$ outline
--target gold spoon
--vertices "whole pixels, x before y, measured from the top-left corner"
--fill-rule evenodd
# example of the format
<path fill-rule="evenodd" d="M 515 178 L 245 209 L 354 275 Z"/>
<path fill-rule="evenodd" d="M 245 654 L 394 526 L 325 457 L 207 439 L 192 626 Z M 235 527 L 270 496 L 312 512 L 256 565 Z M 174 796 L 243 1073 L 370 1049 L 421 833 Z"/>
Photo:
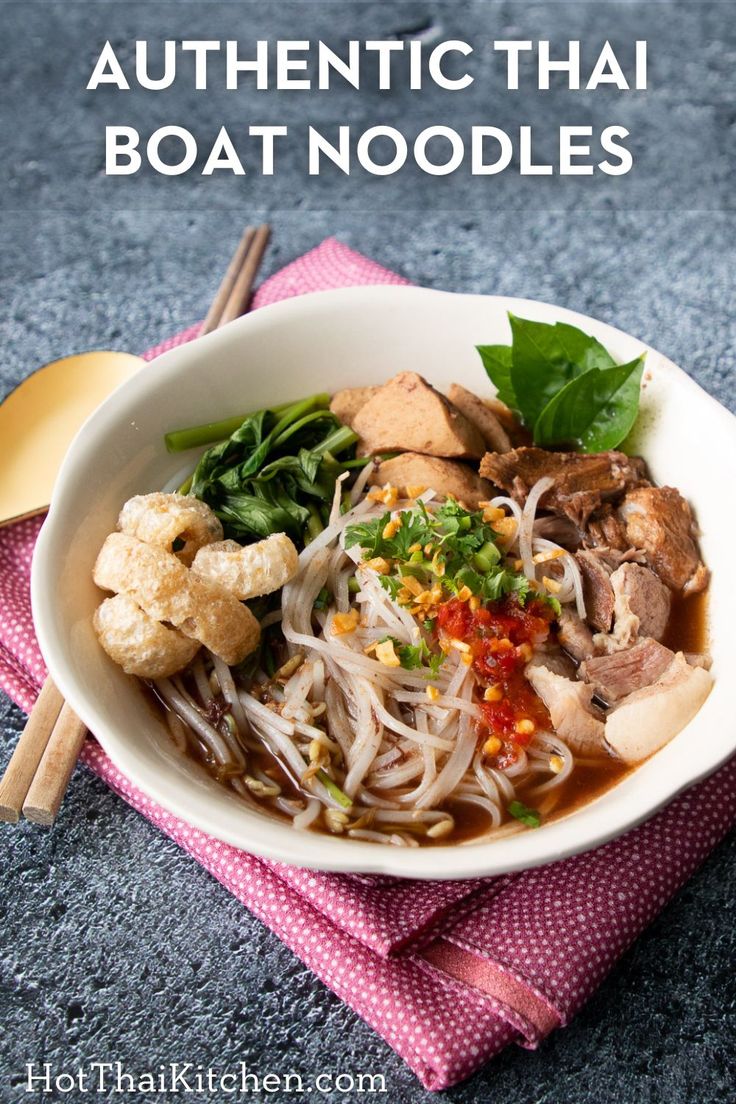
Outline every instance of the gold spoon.
<path fill-rule="evenodd" d="M 3 443 L 3 456 L 0 471 L 0 527 L 47 510 L 56 476 L 62 460 L 74 436 L 85 420 L 117 386 L 134 374 L 145 362 L 139 357 L 124 352 L 106 351 L 90 351 L 53 361 L 33 373 L 8 395 L 0 405 L 0 439 Z"/>

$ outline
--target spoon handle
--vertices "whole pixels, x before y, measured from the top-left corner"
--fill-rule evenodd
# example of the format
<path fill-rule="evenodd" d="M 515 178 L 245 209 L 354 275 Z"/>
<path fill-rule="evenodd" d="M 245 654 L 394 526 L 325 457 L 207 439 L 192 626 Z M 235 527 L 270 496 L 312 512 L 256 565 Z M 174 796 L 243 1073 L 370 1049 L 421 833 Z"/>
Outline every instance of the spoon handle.
<path fill-rule="evenodd" d="M 4 519 L 0 519 L 0 529 L 13 524 L 36 517 L 44 513 L 49 509 L 48 504 L 46 504 L 19 515 Z"/>

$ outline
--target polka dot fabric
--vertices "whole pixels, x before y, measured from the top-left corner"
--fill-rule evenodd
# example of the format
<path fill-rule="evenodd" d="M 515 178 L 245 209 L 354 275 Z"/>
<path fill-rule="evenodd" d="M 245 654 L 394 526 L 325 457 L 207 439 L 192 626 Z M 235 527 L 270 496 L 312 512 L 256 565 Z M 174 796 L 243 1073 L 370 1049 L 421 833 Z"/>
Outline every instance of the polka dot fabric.
<path fill-rule="evenodd" d="M 532 1048 L 547 1032 L 569 1021 L 627 947 L 687 879 L 736 820 L 736 759 L 637 830 L 591 853 L 507 878 L 428 884 L 377 878 L 321 874 L 258 859 L 210 838 L 157 807 L 119 772 L 94 740 L 87 741 L 82 760 L 116 792 L 186 850 L 280 938 L 403 1057 L 428 1089 L 443 1089 L 463 1079 L 513 1041 Z M 41 521 L 35 518 L 0 531 L 0 684 L 24 710 L 31 708 L 46 673 L 31 621 L 29 586 L 31 556 Z M 406 282 L 331 239 L 266 281 L 254 299 L 254 308 L 305 292 L 353 285 Z M 149 351 L 147 359 L 196 336 L 196 325 Z"/>

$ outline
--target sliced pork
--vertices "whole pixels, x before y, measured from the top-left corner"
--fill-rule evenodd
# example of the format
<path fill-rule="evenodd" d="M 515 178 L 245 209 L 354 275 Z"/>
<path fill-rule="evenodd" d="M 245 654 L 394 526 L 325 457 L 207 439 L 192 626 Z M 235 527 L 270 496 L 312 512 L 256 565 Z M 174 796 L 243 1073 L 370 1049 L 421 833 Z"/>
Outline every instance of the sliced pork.
<path fill-rule="evenodd" d="M 414 494 L 420 493 L 413 488 L 432 489 L 441 497 L 453 497 L 468 509 L 477 509 L 480 503 L 489 499 L 493 493 L 493 488 L 468 465 L 461 462 L 407 452 L 380 463 L 372 481 L 381 485 L 389 483 L 403 490 L 412 489 Z"/>
<path fill-rule="evenodd" d="M 611 567 L 610 558 L 596 550 L 581 550 L 575 556 L 581 572 L 586 613 L 589 624 L 597 631 L 606 633 L 610 631 L 613 622 L 615 599 L 613 588 L 611 584 Z"/>
<path fill-rule="evenodd" d="M 458 384 L 453 383 L 448 392 L 448 397 L 450 401 L 480 433 L 488 449 L 497 452 L 503 452 L 511 449 L 512 445 L 508 434 L 495 413 L 478 397 Z"/>
<path fill-rule="evenodd" d="M 587 454 L 553 452 L 533 447 L 524 447 L 501 453 L 487 453 L 481 462 L 480 474 L 508 492 L 522 504 L 531 488 L 541 477 L 550 476 L 555 480 L 554 485 L 544 496 L 541 504 L 544 509 L 560 512 L 571 519 L 578 527 L 583 528 L 592 514 L 608 501 L 619 501 L 628 489 L 648 485 L 646 466 L 642 458 L 631 458 L 620 452 L 612 451 L 596 454 Z"/>
<path fill-rule="evenodd" d="M 581 664 L 580 676 L 591 685 L 596 696 L 608 705 L 612 705 L 631 694 L 657 682 L 674 659 L 674 653 L 650 637 L 638 641 L 632 647 L 606 655 L 590 658 Z"/>
<path fill-rule="evenodd" d="M 589 627 L 571 607 L 563 607 L 558 620 L 558 640 L 563 649 L 579 663 L 589 658 L 594 654 L 595 648 L 592 634 Z"/>
<path fill-rule="evenodd" d="M 605 727 L 605 738 L 612 750 L 626 763 L 637 763 L 660 749 L 682 730 L 696 714 L 708 696 L 714 679 L 705 668 L 690 666 L 682 653 L 678 653 L 655 684 L 634 692 L 624 699 L 608 716 Z"/>
<path fill-rule="evenodd" d="M 351 425 L 360 438 L 359 447 L 363 455 L 404 450 L 433 456 L 478 460 L 485 452 L 485 443 L 480 432 L 450 401 L 415 372 L 402 372 L 376 391 L 352 418 Z"/>
<path fill-rule="evenodd" d="M 601 755 L 605 748 L 604 739 L 605 729 L 601 715 L 592 704 L 593 688 L 585 683 L 573 680 L 556 673 L 543 664 L 532 661 L 525 669 L 526 677 L 549 711 L 553 728 L 562 739 L 566 741 L 573 752 L 582 755 Z"/>
<path fill-rule="evenodd" d="M 583 536 L 583 543 L 588 547 L 595 548 L 604 547 L 625 552 L 631 547 L 626 532 L 626 527 L 617 510 L 610 502 L 606 502 L 588 518 L 587 524 Z"/>
<path fill-rule="evenodd" d="M 685 594 L 701 591 L 708 585 L 708 572 L 700 558 L 696 538 L 696 526 L 690 505 L 675 488 L 643 486 L 628 491 L 619 511 L 626 526 L 626 534 L 631 545 L 644 550 L 649 564 L 663 582 L 673 591 L 681 591 Z"/>
<path fill-rule="evenodd" d="M 613 634 L 619 646 L 625 647 L 639 636 L 652 638 L 656 641 L 661 640 L 665 633 L 670 616 L 671 604 L 671 592 L 651 569 L 636 563 L 624 562 L 610 575 L 610 584 L 614 597 L 614 627 Z"/>
<path fill-rule="evenodd" d="M 353 420 L 365 404 L 381 389 L 376 386 L 367 386 L 340 390 L 334 394 L 330 403 L 330 409 L 340 421 L 352 427 Z"/>

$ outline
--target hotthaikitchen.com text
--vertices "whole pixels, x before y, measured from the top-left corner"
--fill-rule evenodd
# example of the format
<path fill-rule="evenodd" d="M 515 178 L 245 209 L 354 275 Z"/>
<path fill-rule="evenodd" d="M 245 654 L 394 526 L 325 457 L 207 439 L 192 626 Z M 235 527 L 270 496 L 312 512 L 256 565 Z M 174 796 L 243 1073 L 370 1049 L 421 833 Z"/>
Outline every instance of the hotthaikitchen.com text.
<path fill-rule="evenodd" d="M 325 1071 L 313 1076 L 306 1077 L 296 1072 L 255 1072 L 243 1061 L 223 1070 L 185 1062 L 161 1064 L 154 1069 L 139 1071 L 127 1069 L 122 1062 L 91 1061 L 76 1068 L 57 1069 L 50 1063 L 26 1063 L 24 1088 L 26 1093 L 63 1095 L 72 1094 L 75 1100 L 82 1094 L 111 1096 L 118 1094 L 124 1098 L 137 1094 L 150 1098 L 150 1094 L 165 1095 L 245 1095 L 346 1096 L 350 1094 L 379 1095 L 388 1093 L 384 1074 L 346 1071 Z"/>

